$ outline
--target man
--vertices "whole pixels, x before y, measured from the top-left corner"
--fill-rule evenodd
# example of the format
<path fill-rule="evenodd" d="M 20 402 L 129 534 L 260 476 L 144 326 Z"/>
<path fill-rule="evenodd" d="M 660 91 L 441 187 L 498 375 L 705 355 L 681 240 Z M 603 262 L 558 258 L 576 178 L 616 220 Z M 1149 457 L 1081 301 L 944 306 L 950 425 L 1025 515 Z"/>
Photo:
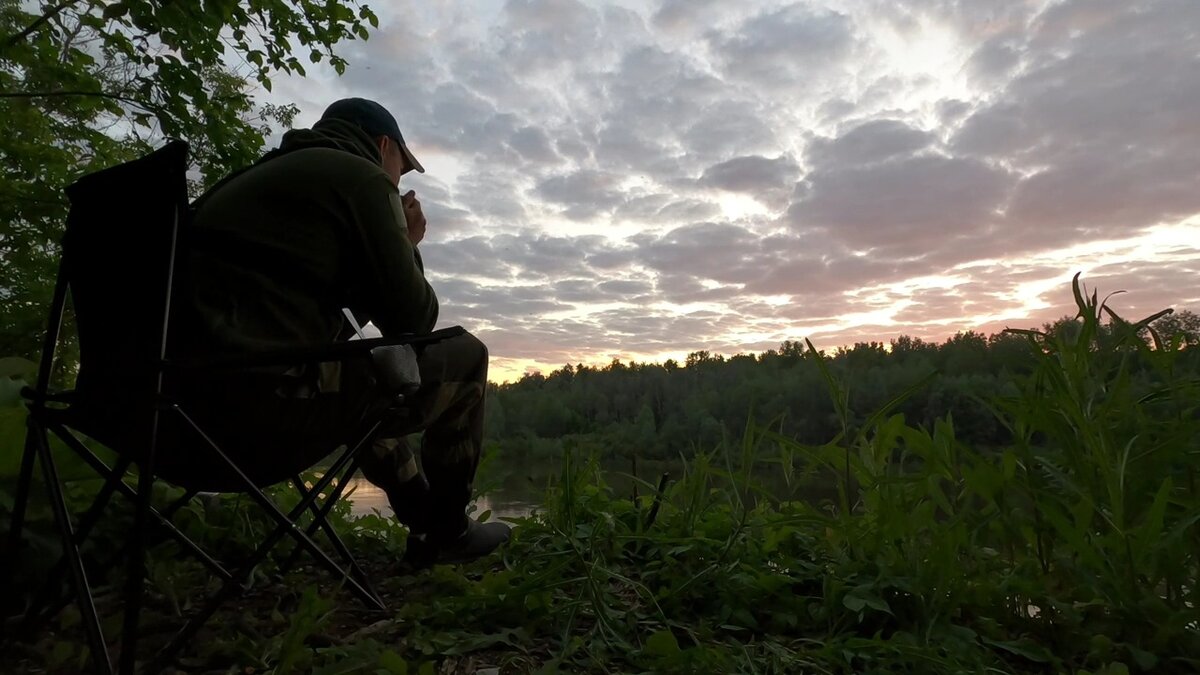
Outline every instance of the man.
<path fill-rule="evenodd" d="M 373 322 L 385 337 L 431 333 L 438 317 L 438 299 L 426 280 L 418 246 L 425 237 L 426 221 L 414 191 L 399 192 L 400 177 L 411 171 L 425 172 L 405 142 L 393 116 L 375 101 L 352 97 L 332 103 L 312 129 L 289 130 L 278 147 L 254 165 L 226 178 L 195 202 L 181 326 L 172 328 L 177 353 L 190 356 L 252 353 L 341 341 L 352 335 L 342 308 L 350 310 L 359 323 Z M 279 481 L 314 464 L 339 445 L 354 442 L 368 418 L 383 416 L 383 431 L 361 455 L 365 478 L 384 490 L 398 518 L 411 530 L 406 560 L 416 565 L 467 561 L 488 554 L 509 538 L 507 524 L 477 522 L 465 515 L 480 454 L 488 356 L 484 345 L 468 333 L 418 349 L 421 385 L 408 409 L 394 409 L 395 393 L 387 390 L 368 357 L 335 363 L 305 363 L 231 374 L 204 373 L 174 383 L 181 401 L 253 477 L 263 483 Z M 420 469 L 402 436 L 423 429 Z"/>

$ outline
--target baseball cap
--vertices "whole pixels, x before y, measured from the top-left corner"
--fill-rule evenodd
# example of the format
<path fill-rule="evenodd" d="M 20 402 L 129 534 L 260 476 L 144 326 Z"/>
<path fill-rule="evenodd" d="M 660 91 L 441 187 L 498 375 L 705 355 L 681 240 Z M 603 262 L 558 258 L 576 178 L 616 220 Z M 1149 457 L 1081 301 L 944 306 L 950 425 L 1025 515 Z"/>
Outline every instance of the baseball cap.
<path fill-rule="evenodd" d="M 386 136 L 397 142 L 399 147 L 411 166 L 418 172 L 424 173 L 425 169 L 415 157 L 405 142 L 394 117 L 380 104 L 372 100 L 354 97 L 337 100 L 328 106 L 322 115 L 320 120 L 339 119 L 355 123 L 373 137 Z"/>

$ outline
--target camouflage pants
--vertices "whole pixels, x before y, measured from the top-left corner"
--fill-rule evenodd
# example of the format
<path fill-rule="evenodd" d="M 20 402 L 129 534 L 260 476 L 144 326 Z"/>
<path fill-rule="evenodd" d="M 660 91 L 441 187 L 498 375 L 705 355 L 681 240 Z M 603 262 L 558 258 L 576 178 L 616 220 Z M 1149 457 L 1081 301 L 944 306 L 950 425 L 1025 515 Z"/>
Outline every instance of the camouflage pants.
<path fill-rule="evenodd" d="M 407 402 L 404 410 L 391 417 L 385 412 L 380 434 L 361 457 L 362 472 L 367 479 L 385 491 L 398 518 L 418 532 L 460 532 L 466 523 L 465 509 L 470 499 L 475 472 L 481 456 L 488 359 L 487 347 L 471 334 L 465 334 L 427 346 L 417 354 L 422 386 Z M 421 430 L 420 467 L 403 436 Z"/>
<path fill-rule="evenodd" d="M 318 463 L 339 446 L 355 442 L 375 420 L 381 424 L 372 444 L 359 454 L 363 475 L 387 494 L 399 520 L 417 532 L 459 533 L 466 524 L 465 512 L 481 452 L 488 358 L 486 346 L 468 333 L 417 349 L 421 388 L 397 409 L 394 397 L 379 386 L 372 364 L 366 358 L 342 362 L 334 390 L 299 396 L 281 396 L 260 380 L 246 374 L 210 379 L 188 387 L 180 396 L 193 418 L 256 483 L 264 485 L 282 481 Z M 176 434 L 176 443 L 167 443 L 159 454 L 160 475 L 178 484 L 216 490 L 235 485 L 206 449 L 197 446 L 188 430 L 166 429 Z M 407 435 L 422 432 L 419 462 L 403 439 Z"/>

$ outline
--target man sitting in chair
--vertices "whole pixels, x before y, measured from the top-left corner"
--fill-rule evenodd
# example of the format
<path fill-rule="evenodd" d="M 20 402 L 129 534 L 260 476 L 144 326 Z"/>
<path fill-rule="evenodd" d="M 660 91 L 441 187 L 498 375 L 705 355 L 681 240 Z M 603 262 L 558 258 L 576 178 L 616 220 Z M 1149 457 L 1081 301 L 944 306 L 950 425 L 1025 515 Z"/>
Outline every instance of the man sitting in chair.
<path fill-rule="evenodd" d="M 372 322 L 387 337 L 430 334 L 438 317 L 438 300 L 426 279 L 418 246 L 426 233 L 426 219 L 412 189 L 401 195 L 398 184 L 405 172 L 424 170 L 405 143 L 394 117 L 375 101 L 351 97 L 331 104 L 313 128 L 288 131 L 279 146 L 253 165 L 222 180 L 194 203 L 189 254 L 181 271 L 183 320 L 172 327 L 172 350 L 181 355 L 244 354 L 347 340 L 355 330 L 343 312 L 347 308 L 360 323 Z M 510 527 L 498 522 L 480 523 L 465 515 L 481 450 L 488 353 L 479 339 L 465 333 L 418 348 L 420 388 L 400 406 L 370 358 L 228 373 L 205 373 L 174 383 L 175 393 L 203 428 L 215 429 L 216 440 L 253 479 L 264 484 L 283 480 L 311 466 L 361 432 L 366 420 L 383 418 L 382 431 L 360 455 L 364 476 L 386 493 L 398 519 L 411 530 L 405 560 L 417 566 L 469 561 L 490 553 L 509 539 Z M 420 468 L 402 436 L 423 430 Z M 203 450 L 188 449 L 194 459 Z"/>

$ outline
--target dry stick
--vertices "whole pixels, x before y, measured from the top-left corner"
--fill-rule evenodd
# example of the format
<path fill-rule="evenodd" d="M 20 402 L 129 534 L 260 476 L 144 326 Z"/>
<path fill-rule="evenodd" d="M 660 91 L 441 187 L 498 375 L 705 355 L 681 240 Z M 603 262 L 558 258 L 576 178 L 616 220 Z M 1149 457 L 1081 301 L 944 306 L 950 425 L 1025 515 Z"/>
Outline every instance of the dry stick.
<path fill-rule="evenodd" d="M 654 500 L 647 518 L 644 528 L 647 531 L 654 523 L 658 514 L 665 488 L 669 480 L 669 473 L 664 472 L 661 476 Z"/>
<path fill-rule="evenodd" d="M 633 481 L 632 483 L 633 501 L 636 508 L 636 504 L 638 497 L 638 488 L 637 481 L 638 477 L 637 466 L 637 452 L 635 450 L 631 457 Z"/>

